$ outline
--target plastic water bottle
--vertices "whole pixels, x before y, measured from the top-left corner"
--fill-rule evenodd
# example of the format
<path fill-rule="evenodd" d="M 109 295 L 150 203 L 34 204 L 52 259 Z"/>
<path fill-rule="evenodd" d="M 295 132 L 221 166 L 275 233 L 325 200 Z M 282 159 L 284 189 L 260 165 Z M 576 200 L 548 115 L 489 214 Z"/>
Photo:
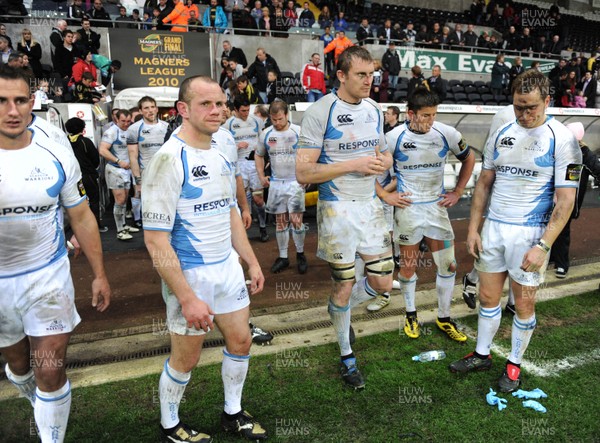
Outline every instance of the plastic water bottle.
<path fill-rule="evenodd" d="M 412 357 L 412 360 L 415 361 L 425 362 L 434 361 L 440 360 L 445 358 L 446 356 L 445 352 L 442 350 L 434 350 L 432 351 L 424 352 L 418 355 Z"/>

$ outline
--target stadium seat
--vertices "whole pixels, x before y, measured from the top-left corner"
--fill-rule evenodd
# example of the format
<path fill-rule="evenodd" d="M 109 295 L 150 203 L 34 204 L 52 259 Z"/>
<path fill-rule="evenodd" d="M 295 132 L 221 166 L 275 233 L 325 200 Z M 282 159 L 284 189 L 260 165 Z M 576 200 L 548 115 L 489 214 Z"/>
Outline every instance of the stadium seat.
<path fill-rule="evenodd" d="M 456 104 L 455 100 L 453 99 L 449 99 L 447 98 L 442 101 L 442 104 Z"/>
<path fill-rule="evenodd" d="M 400 91 L 407 91 L 408 87 L 408 83 L 404 83 L 400 82 L 397 85 L 397 90 Z"/>
<path fill-rule="evenodd" d="M 477 93 L 471 93 L 467 94 L 467 97 L 470 102 L 472 102 L 476 100 L 478 101 L 482 101 L 482 97 Z M 483 103 L 484 102 L 480 103 L 483 104 Z"/>
<path fill-rule="evenodd" d="M 463 86 L 461 85 L 456 85 L 451 87 L 452 92 L 456 94 L 457 93 L 463 93 L 465 92 Z"/>
<path fill-rule="evenodd" d="M 495 105 L 496 103 L 496 102 L 493 95 L 489 94 L 481 94 L 481 98 L 484 102 L 484 104 L 489 105 Z"/>
<path fill-rule="evenodd" d="M 467 94 L 460 92 L 458 92 L 454 94 L 454 99 L 457 103 L 461 102 L 465 102 L 465 104 L 468 104 Z"/>
<path fill-rule="evenodd" d="M 445 189 L 450 190 L 455 189 L 457 181 L 455 170 L 452 164 L 447 163 L 444 168 L 444 170 L 443 185 Z"/>
<path fill-rule="evenodd" d="M 485 86 L 485 82 L 481 81 L 477 81 L 473 82 L 473 85 L 478 88 L 484 86 Z"/>
<path fill-rule="evenodd" d="M 490 88 L 484 84 L 483 85 L 477 86 L 477 92 L 483 95 L 484 94 L 489 94 L 490 92 Z"/>
<path fill-rule="evenodd" d="M 294 74 L 292 72 L 286 71 L 281 71 L 280 79 L 281 78 L 287 77 L 290 78 L 294 78 Z"/>
<path fill-rule="evenodd" d="M 408 95 L 407 91 L 405 90 L 399 90 L 395 92 L 393 98 L 393 102 L 397 102 L 396 103 L 405 101 L 407 99 Z"/>
<path fill-rule="evenodd" d="M 473 81 L 469 80 L 462 80 L 461 82 L 462 86 L 466 88 L 468 86 L 473 86 Z"/>
<path fill-rule="evenodd" d="M 458 80 L 452 79 L 448 81 L 448 86 L 451 88 L 455 86 L 460 85 L 460 81 Z"/>
<path fill-rule="evenodd" d="M 469 94 L 478 92 L 477 88 L 475 86 L 471 85 L 464 86 L 463 84 L 464 88 L 465 88 L 465 93 Z"/>

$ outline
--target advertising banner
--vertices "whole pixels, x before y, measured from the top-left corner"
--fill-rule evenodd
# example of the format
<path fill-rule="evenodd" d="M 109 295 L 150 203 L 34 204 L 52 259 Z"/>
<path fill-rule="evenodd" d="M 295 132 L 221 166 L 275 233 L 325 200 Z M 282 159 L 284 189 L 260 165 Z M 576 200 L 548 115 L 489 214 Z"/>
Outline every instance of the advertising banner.
<path fill-rule="evenodd" d="M 142 31 L 127 29 L 110 29 L 109 34 L 111 59 L 121 61 L 123 67 L 114 75 L 114 87 L 118 90 L 137 87 L 179 87 L 185 78 L 194 75 L 211 75 L 209 35 L 202 33 L 175 33 L 167 31 Z"/>

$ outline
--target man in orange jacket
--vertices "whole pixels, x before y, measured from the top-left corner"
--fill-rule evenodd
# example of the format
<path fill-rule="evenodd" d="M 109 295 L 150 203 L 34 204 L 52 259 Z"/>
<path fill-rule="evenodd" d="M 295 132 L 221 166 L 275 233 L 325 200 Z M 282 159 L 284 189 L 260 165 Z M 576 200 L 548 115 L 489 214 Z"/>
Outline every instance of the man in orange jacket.
<path fill-rule="evenodd" d="M 186 32 L 188 28 L 189 13 L 188 10 L 181 0 L 173 0 L 174 5 L 172 12 L 168 15 L 162 20 L 163 24 L 170 22 L 172 23 L 171 31 L 176 32 Z"/>
<path fill-rule="evenodd" d="M 350 39 L 346 37 L 344 31 L 338 31 L 338 36 L 327 45 L 324 50 L 324 55 L 334 50 L 334 59 L 336 66 L 338 59 L 339 55 L 346 49 L 349 47 L 354 46 Z"/>

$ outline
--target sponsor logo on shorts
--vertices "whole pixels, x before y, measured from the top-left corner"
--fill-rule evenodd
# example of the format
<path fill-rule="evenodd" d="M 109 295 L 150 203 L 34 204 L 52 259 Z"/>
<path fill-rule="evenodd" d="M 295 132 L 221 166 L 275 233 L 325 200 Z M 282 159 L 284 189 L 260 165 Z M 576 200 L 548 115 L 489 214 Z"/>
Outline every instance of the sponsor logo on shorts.
<path fill-rule="evenodd" d="M 409 240 L 408 235 L 404 234 L 399 234 L 398 237 L 399 240 L 403 241 L 407 241 Z"/>
<path fill-rule="evenodd" d="M 63 332 L 62 331 L 66 328 L 62 321 L 60 320 L 53 320 L 50 324 L 46 329 L 48 331 L 54 332 L 59 331 Z"/>
<path fill-rule="evenodd" d="M 47 174 L 46 172 L 41 169 L 37 167 L 34 167 L 29 176 L 25 178 L 25 181 L 41 181 L 52 180 L 52 177 Z"/>
<path fill-rule="evenodd" d="M 248 292 L 246 287 L 245 287 L 241 289 L 240 293 L 237 298 L 236 300 L 239 301 L 241 301 L 247 298 L 248 298 Z"/>
<path fill-rule="evenodd" d="M 337 121 L 339 124 L 339 126 L 349 125 L 353 125 L 354 121 L 351 115 L 349 114 L 341 114 L 337 116 Z"/>
<path fill-rule="evenodd" d="M 334 253 L 333 254 L 332 253 L 333 259 L 338 260 L 343 260 L 343 254 L 341 253 Z"/>

